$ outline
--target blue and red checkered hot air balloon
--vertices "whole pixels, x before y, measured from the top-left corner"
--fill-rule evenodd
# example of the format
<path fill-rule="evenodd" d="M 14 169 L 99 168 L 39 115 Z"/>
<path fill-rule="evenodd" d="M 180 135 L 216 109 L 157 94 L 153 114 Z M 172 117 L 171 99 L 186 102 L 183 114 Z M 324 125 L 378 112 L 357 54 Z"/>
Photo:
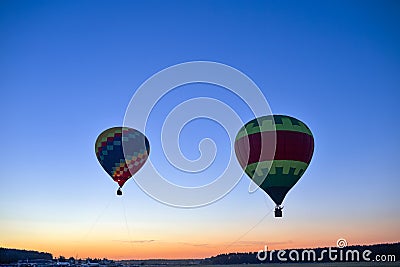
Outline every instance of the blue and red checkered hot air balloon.
<path fill-rule="evenodd" d="M 140 131 L 126 127 L 113 127 L 102 132 L 98 137 L 95 144 L 95 150 L 96 156 L 99 162 L 104 169 L 119 186 L 117 193 L 118 195 L 122 195 L 121 189 L 125 182 L 130 178 L 145 164 L 150 152 L 150 148 L 148 140 Z"/>

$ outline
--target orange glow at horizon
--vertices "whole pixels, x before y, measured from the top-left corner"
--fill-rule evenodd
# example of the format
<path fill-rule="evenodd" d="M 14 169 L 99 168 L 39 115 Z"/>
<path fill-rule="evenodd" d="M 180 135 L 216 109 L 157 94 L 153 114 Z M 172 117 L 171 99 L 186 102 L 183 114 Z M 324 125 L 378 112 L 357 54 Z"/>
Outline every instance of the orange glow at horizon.
<path fill-rule="evenodd" d="M 299 239 L 294 241 L 280 242 L 246 241 L 238 241 L 235 245 L 229 242 L 209 243 L 166 242 L 160 241 L 126 242 L 114 241 L 98 242 L 98 241 L 79 243 L 73 242 L 65 243 L 61 246 L 59 242 L 46 243 L 35 242 L 17 243 L 8 243 L 6 247 L 41 251 L 52 253 L 54 257 L 64 256 L 65 258 L 74 257 L 83 259 L 88 258 L 106 258 L 116 260 L 126 260 L 135 259 L 139 260 L 150 259 L 200 259 L 215 256 L 222 253 L 245 252 L 255 252 L 260 250 L 267 246 L 268 250 L 274 250 L 296 248 L 329 247 L 334 247 L 336 240 L 321 240 L 310 245 L 310 242 L 304 239 Z M 370 242 L 366 241 L 357 243 L 366 245 L 380 243 L 378 242 Z"/>
<path fill-rule="evenodd" d="M 211 224 L 201 223 L 197 225 L 186 223 L 180 224 L 188 227 L 174 227 L 174 224 L 161 223 L 147 224 L 130 224 L 131 231 L 127 231 L 126 226 L 122 222 L 114 223 L 104 222 L 95 226 L 91 227 L 83 223 L 8 221 L 0 221 L 0 234 L 2 238 L 0 246 L 11 248 L 34 250 L 52 253 L 54 257 L 63 256 L 67 258 L 74 257 L 83 259 L 88 258 L 105 258 L 118 260 L 131 259 L 184 259 L 205 258 L 224 253 L 241 252 L 256 252 L 267 246 L 269 250 L 323 247 L 335 247 L 338 238 L 345 238 L 349 245 L 359 245 L 399 242 L 400 238 L 400 232 L 395 221 L 380 221 L 380 229 L 376 229 L 376 221 L 357 221 L 352 223 L 340 224 L 333 222 L 324 222 L 295 220 L 288 217 L 284 220 L 270 222 L 266 221 L 250 231 L 246 232 L 248 226 L 232 223 Z"/>

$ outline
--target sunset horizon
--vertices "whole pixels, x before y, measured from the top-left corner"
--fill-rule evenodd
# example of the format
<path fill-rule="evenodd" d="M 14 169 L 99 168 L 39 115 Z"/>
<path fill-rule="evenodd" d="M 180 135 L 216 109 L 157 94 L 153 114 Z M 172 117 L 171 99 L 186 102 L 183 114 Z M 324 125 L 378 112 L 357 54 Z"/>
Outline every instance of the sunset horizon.
<path fill-rule="evenodd" d="M 57 257 L 125 259 L 201 259 L 230 252 L 257 252 L 267 247 L 272 250 L 304 248 L 336 247 L 338 240 L 345 240 L 348 246 L 396 243 L 400 241 L 400 182 L 398 169 L 400 141 L 399 107 L 400 91 L 400 2 L 388 0 L 380 1 L 208 1 L 99 1 L 3 0 L 0 5 L 1 58 L 0 65 L 1 110 L 3 114 L 0 182 L 0 247 L 48 252 Z"/>
<path fill-rule="evenodd" d="M 337 243 L 326 245 L 304 246 L 300 246 L 292 245 L 289 241 L 287 245 L 283 244 L 270 246 L 267 244 L 260 246 L 254 247 L 254 249 L 249 249 L 249 246 L 245 246 L 245 248 L 236 250 L 234 249 L 228 249 L 236 246 L 230 246 L 230 244 L 223 246 L 226 249 L 218 250 L 218 253 L 202 256 L 189 256 L 185 257 L 183 256 L 173 257 L 174 253 L 168 254 L 164 257 L 156 256 L 151 256 L 142 258 L 140 257 L 130 257 L 128 256 L 120 258 L 113 258 L 112 256 L 108 257 L 103 254 L 100 254 L 96 256 L 90 255 L 83 256 L 79 256 L 79 254 L 73 255 L 67 255 L 61 254 L 57 255 L 47 250 L 38 250 L 34 249 L 24 248 L 6 247 L 9 249 L 17 249 L 31 251 L 35 251 L 47 253 L 51 253 L 56 260 L 61 257 L 65 257 L 65 259 L 74 258 L 75 260 L 96 259 L 105 259 L 118 261 L 133 260 L 193 260 L 200 260 L 223 254 L 236 253 L 254 253 L 266 248 L 270 251 L 301 249 L 330 248 L 337 248 Z M 396 244 L 400 243 L 400 241 L 394 241 L 396 242 L 372 243 L 348 244 L 346 246 L 366 246 L 377 245 L 392 244 Z M 199 244 L 200 246 L 204 244 Z"/>

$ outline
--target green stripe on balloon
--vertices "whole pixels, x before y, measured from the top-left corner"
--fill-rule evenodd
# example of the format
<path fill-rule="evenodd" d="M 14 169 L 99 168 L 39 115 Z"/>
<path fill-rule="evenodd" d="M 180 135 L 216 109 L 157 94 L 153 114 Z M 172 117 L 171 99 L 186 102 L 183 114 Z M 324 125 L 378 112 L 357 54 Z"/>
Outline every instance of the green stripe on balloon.
<path fill-rule="evenodd" d="M 302 122 L 294 118 L 288 116 L 276 115 L 270 115 L 268 116 L 264 116 L 249 122 L 243 127 L 239 131 L 236 137 L 236 141 L 237 140 L 245 136 L 261 132 L 270 131 L 279 131 L 283 130 L 288 131 L 292 131 L 305 133 L 312 136 L 310 129 Z M 275 119 L 273 124 L 272 117 Z"/>
<path fill-rule="evenodd" d="M 307 168 L 309 164 L 302 162 L 298 161 L 284 160 L 274 160 L 271 165 L 271 161 L 265 161 L 251 164 L 246 167 L 245 171 L 248 176 L 258 184 L 259 184 L 268 176 L 268 180 L 275 175 L 280 175 L 280 179 L 284 181 L 287 180 L 285 176 L 293 176 L 300 177 L 296 181 L 298 180 Z M 272 184 L 277 185 L 281 185 L 281 184 L 273 182 Z M 286 185 L 288 183 L 284 182 L 282 185 Z M 271 166 L 270 171 L 269 170 L 268 166 Z"/>

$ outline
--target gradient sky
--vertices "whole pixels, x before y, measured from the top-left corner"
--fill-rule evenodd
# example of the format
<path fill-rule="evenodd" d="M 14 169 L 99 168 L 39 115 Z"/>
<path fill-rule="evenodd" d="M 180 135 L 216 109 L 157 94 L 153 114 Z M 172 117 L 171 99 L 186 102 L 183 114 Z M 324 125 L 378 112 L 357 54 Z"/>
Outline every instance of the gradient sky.
<path fill-rule="evenodd" d="M 40 1 L 0 1 L 0 76 L 2 125 L 0 135 L 2 142 L 0 160 L 0 246 L 48 251 L 55 256 L 104 257 L 119 259 L 142 258 L 197 258 L 235 251 L 256 251 L 267 245 L 271 248 L 334 246 L 338 238 L 346 238 L 349 244 L 365 244 L 400 241 L 399 174 L 398 170 L 400 74 L 400 5 L 398 1 L 181 1 Z M 94 154 L 94 143 L 98 134 L 108 127 L 122 125 L 125 111 L 136 89 L 153 74 L 169 66 L 192 60 L 206 60 L 219 62 L 235 67 L 249 76 L 261 88 L 274 114 L 288 114 L 306 122 L 315 136 L 315 151 L 313 159 L 305 175 L 286 197 L 283 219 L 276 220 L 270 212 L 274 204 L 261 190 L 248 194 L 249 179 L 244 176 L 238 185 L 223 199 L 211 205 L 195 209 L 174 208 L 159 203 L 140 190 L 133 180 L 126 183 L 123 198 L 115 196 L 116 185 L 101 168 Z M 161 171 L 170 172 L 159 153 L 159 129 L 167 112 L 184 100 L 199 96 L 207 96 L 219 99 L 234 108 L 244 121 L 252 119 L 247 110 L 227 92 L 214 86 L 194 84 L 178 88 L 162 100 L 151 118 L 152 122 L 149 138 L 153 147 L 151 158 L 159 159 Z M 183 151 L 188 158 L 197 158 L 197 142 L 205 137 L 213 137 L 219 147 L 215 173 L 222 168 L 229 144 L 221 127 L 206 120 L 197 120 L 183 130 L 181 142 Z M 209 182 L 209 176 L 174 176 L 174 182 L 185 185 Z"/>

